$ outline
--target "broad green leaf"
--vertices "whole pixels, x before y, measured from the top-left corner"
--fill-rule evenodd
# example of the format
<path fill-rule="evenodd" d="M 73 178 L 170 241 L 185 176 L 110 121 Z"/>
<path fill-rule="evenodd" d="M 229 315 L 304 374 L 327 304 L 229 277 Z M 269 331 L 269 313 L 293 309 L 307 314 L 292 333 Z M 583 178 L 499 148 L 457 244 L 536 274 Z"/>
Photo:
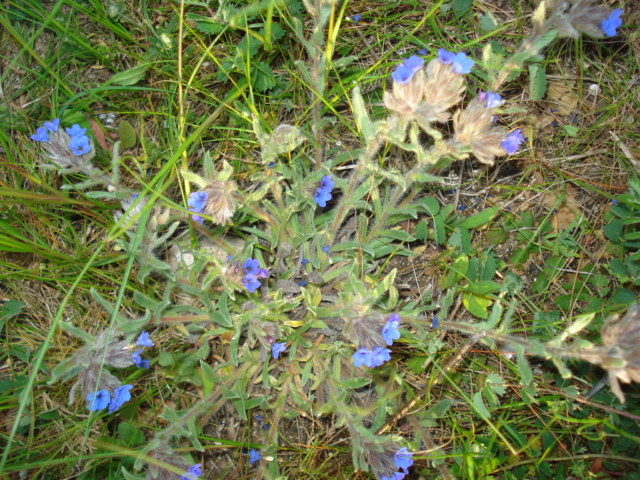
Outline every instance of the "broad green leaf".
<path fill-rule="evenodd" d="M 492 220 L 496 214 L 500 211 L 501 207 L 497 206 L 494 206 L 466 218 L 461 222 L 460 227 L 462 228 L 471 229 L 476 228 L 485 224 Z"/>
<path fill-rule="evenodd" d="M 151 64 L 145 63 L 124 71 L 115 74 L 111 79 L 111 83 L 122 86 L 131 86 L 136 84 L 144 78 L 148 69 Z"/>
<path fill-rule="evenodd" d="M 475 407 L 476 413 L 478 413 L 481 418 L 486 419 L 491 418 L 491 414 L 487 408 L 480 392 L 475 392 L 472 398 L 473 407 Z"/>
<path fill-rule="evenodd" d="M 530 100 L 538 101 L 542 99 L 546 93 L 547 85 L 546 75 L 544 65 L 540 64 L 529 64 L 530 90 Z"/>

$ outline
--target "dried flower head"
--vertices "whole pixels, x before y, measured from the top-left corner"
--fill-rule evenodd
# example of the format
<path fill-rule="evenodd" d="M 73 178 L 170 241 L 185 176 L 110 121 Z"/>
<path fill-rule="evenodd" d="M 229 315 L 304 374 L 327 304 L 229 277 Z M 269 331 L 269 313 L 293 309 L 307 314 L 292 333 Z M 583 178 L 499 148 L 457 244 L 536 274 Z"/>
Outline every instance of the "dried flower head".
<path fill-rule="evenodd" d="M 399 449 L 399 445 L 393 441 L 375 442 L 371 439 L 362 438 L 362 445 L 367 462 L 375 476 L 379 479 L 386 478 L 394 478 L 393 476 L 399 469 L 394 460 L 395 456 Z"/>
<path fill-rule="evenodd" d="M 606 321 L 601 333 L 605 349 L 601 356 L 600 365 L 608 371 L 611 388 L 621 402 L 625 403 L 625 398 L 618 381 L 619 380 L 625 383 L 636 382 L 640 383 L 640 305 L 635 305 L 629 309 L 626 315 L 618 322 L 615 317 Z"/>
<path fill-rule="evenodd" d="M 383 314 L 376 312 L 367 312 L 367 313 L 354 316 L 345 320 L 345 325 L 343 332 L 346 338 L 361 349 L 373 351 L 375 347 L 386 345 L 382 335 L 382 329 L 385 324 L 386 319 Z"/>
<path fill-rule="evenodd" d="M 54 168 L 59 167 L 63 173 L 82 172 L 89 175 L 96 169 L 91 161 L 95 155 L 95 150 L 92 146 L 91 140 L 85 134 L 72 136 L 66 131 L 59 127 L 59 118 L 51 122 L 45 122 L 44 126 L 37 129 L 37 133 L 31 137 L 33 140 L 41 142 L 46 156 L 57 165 L 44 165 L 45 167 Z M 76 132 L 73 127 L 67 131 Z M 73 126 L 80 128 L 78 125 Z"/>
<path fill-rule="evenodd" d="M 213 223 L 220 225 L 226 225 L 232 218 L 236 208 L 235 197 L 235 193 L 237 189 L 237 185 L 234 181 L 230 180 L 211 180 L 204 190 L 208 197 L 202 211 L 203 213 L 211 216 Z"/>
<path fill-rule="evenodd" d="M 423 86 L 423 91 L 425 100 L 419 111 L 420 116 L 429 121 L 445 122 L 449 120 L 450 116 L 448 110 L 462 100 L 465 90 L 465 77 L 455 72 L 451 64 L 442 63 L 439 59 L 432 59 L 426 67 L 426 80 Z"/>
<path fill-rule="evenodd" d="M 162 462 L 173 466 L 185 473 L 188 473 L 191 467 L 187 461 L 181 456 L 175 453 L 167 443 L 161 442 L 158 446 L 151 450 L 147 454 L 149 457 L 154 458 Z M 144 480 L 180 480 L 180 475 L 164 468 L 162 466 L 155 463 L 149 463 L 147 472 Z"/>
<path fill-rule="evenodd" d="M 477 159 L 483 164 L 493 165 L 495 157 L 505 155 L 505 151 L 501 145 L 505 138 L 506 133 L 502 128 L 494 126 L 493 121 L 494 112 L 487 107 L 486 98 L 474 98 L 464 110 L 460 110 L 455 113 L 453 118 L 455 131 L 454 140 L 460 144 L 470 148 Z"/>
<path fill-rule="evenodd" d="M 552 13 L 549 17 L 545 25 L 547 29 L 557 28 L 559 37 L 565 37 L 578 38 L 580 33 L 585 33 L 593 37 L 599 38 L 615 35 L 617 27 L 621 26 L 620 16 L 622 12 L 619 8 L 611 12 L 606 8 L 601 5 L 599 0 L 557 0 L 548 4 Z"/>
<path fill-rule="evenodd" d="M 423 98 L 426 79 L 425 72 L 421 69 L 414 72 L 409 80 L 405 82 L 399 82 L 394 80 L 392 84 L 392 92 L 385 91 L 383 99 L 386 108 L 395 113 L 401 118 L 406 121 L 415 120 L 419 107 L 419 105 Z"/>

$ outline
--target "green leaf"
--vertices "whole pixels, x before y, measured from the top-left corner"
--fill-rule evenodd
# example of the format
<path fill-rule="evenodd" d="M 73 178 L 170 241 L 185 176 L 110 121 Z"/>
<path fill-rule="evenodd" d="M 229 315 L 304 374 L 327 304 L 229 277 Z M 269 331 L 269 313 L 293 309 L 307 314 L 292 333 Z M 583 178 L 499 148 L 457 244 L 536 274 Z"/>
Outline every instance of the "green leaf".
<path fill-rule="evenodd" d="M 540 64 L 529 64 L 530 88 L 530 100 L 538 101 L 542 99 L 546 93 L 547 85 L 546 75 L 544 65 Z"/>
<path fill-rule="evenodd" d="M 488 308 L 493 302 L 492 300 L 486 297 L 478 295 L 471 293 L 463 293 L 463 304 L 468 311 L 475 316 L 483 319 L 487 319 L 488 315 Z"/>
<path fill-rule="evenodd" d="M 148 69 L 151 64 L 145 63 L 124 71 L 115 74 L 111 79 L 111 83 L 122 86 L 131 86 L 136 84 L 144 78 Z"/>
<path fill-rule="evenodd" d="M 426 418 L 436 419 L 443 418 L 449 410 L 452 405 L 453 405 L 454 401 L 450 399 L 442 399 L 437 403 L 427 410 L 424 414 Z"/>
<path fill-rule="evenodd" d="M 481 418 L 485 419 L 489 419 L 491 416 L 491 414 L 484 403 L 482 396 L 480 392 L 476 392 L 472 398 L 473 407 L 474 405 L 476 412 Z"/>
<path fill-rule="evenodd" d="M 533 373 L 526 359 L 524 354 L 524 350 L 521 346 L 517 346 L 516 348 L 517 366 L 518 370 L 521 376 L 521 383 L 525 386 L 530 386 L 533 381 Z"/>
<path fill-rule="evenodd" d="M 479 24 L 481 31 L 486 32 L 492 31 L 497 27 L 497 23 L 494 17 L 490 11 L 488 11 L 480 17 Z M 487 63 L 485 60 L 485 64 Z"/>
<path fill-rule="evenodd" d="M 433 217 L 435 238 L 436 242 L 440 245 L 444 244 L 446 239 L 446 235 L 445 224 L 442 214 L 439 214 Z"/>
<path fill-rule="evenodd" d="M 127 120 L 122 120 L 118 126 L 118 135 L 122 150 L 123 149 L 131 148 L 135 146 L 137 142 L 137 136 L 135 130 L 131 124 Z"/>
<path fill-rule="evenodd" d="M 499 211 L 500 211 L 501 207 L 497 206 L 493 206 L 483 211 L 466 218 L 460 225 L 461 228 L 471 229 L 476 228 L 485 224 L 492 220 Z"/>
<path fill-rule="evenodd" d="M 455 14 L 456 18 L 460 18 L 468 12 L 472 6 L 473 0 L 452 0 L 452 8 Z"/>

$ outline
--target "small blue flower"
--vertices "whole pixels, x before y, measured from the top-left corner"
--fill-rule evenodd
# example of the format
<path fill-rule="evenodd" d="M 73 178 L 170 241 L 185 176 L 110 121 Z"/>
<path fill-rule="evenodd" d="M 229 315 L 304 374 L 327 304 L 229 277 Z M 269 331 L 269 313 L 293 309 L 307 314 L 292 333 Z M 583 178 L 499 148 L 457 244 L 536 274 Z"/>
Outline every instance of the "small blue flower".
<path fill-rule="evenodd" d="M 315 203 L 321 207 L 325 207 L 327 202 L 331 200 L 332 196 L 331 193 L 321 189 L 318 189 L 314 194 L 313 198 Z"/>
<path fill-rule="evenodd" d="M 260 286 L 261 285 L 259 280 L 258 280 L 256 275 L 251 274 L 247 274 L 243 279 L 242 282 L 248 292 L 252 293 L 256 291 Z"/>
<path fill-rule="evenodd" d="M 454 71 L 459 74 L 465 74 L 470 73 L 471 69 L 475 62 L 471 59 L 467 58 L 465 53 L 462 52 L 458 53 L 450 52 L 444 49 L 438 49 L 438 57 L 441 63 L 446 64 L 452 64 Z"/>
<path fill-rule="evenodd" d="M 603 31 L 608 37 L 614 37 L 617 33 L 616 29 L 623 25 L 622 24 L 621 16 L 623 12 L 623 10 L 619 8 L 612 11 L 606 19 L 600 23 L 600 26 Z"/>
<path fill-rule="evenodd" d="M 306 280 L 300 280 L 298 283 L 298 284 L 300 287 L 304 287 L 304 286 L 308 285 L 309 282 Z"/>
<path fill-rule="evenodd" d="M 91 411 L 96 411 L 101 410 L 105 408 L 109 405 L 110 399 L 110 393 L 106 390 L 98 390 L 100 391 L 88 393 L 87 398 L 88 403 L 87 408 Z"/>
<path fill-rule="evenodd" d="M 361 14 L 354 14 L 351 18 L 352 21 L 357 22 L 361 19 Z"/>
<path fill-rule="evenodd" d="M 131 399 L 131 395 L 129 391 L 134 387 L 131 385 L 122 385 L 114 390 L 112 398 L 108 408 L 109 414 L 117 410 L 125 403 Z"/>
<path fill-rule="evenodd" d="M 306 258 L 302 258 L 301 260 L 301 264 L 304 265 L 306 265 L 310 263 L 310 260 Z"/>
<path fill-rule="evenodd" d="M 243 270 L 244 268 L 245 273 L 250 274 L 257 275 L 260 269 L 260 264 L 258 260 L 251 258 L 247 258 L 249 259 L 246 259 L 243 265 Z"/>
<path fill-rule="evenodd" d="M 414 462 L 412 458 L 413 453 L 408 451 L 407 447 L 403 447 L 396 452 L 394 456 L 394 462 L 397 468 L 407 473 L 409 468 L 413 465 Z"/>
<path fill-rule="evenodd" d="M 74 155 L 79 156 L 89 152 L 91 150 L 90 139 L 86 136 L 72 136 L 68 144 L 69 149 L 71 150 Z"/>
<path fill-rule="evenodd" d="M 391 75 L 392 79 L 397 83 L 402 84 L 408 84 L 414 74 L 422 68 L 425 60 L 415 55 L 412 56 L 404 60 L 402 64 L 399 65 Z"/>
<path fill-rule="evenodd" d="M 262 459 L 263 458 L 261 454 L 256 450 L 252 448 L 249 452 L 249 464 L 252 464 Z"/>
<path fill-rule="evenodd" d="M 201 476 L 203 472 L 202 471 L 202 464 L 196 464 L 189 467 L 185 475 L 180 475 L 180 480 L 193 480 Z"/>
<path fill-rule="evenodd" d="M 370 366 L 372 353 L 371 351 L 364 348 L 361 348 L 355 352 L 352 356 L 353 361 L 355 367 L 359 367 L 363 365 Z"/>
<path fill-rule="evenodd" d="M 48 141 L 48 133 L 47 129 L 43 127 L 39 127 L 38 129 L 37 127 L 36 133 L 30 136 L 30 139 L 40 142 L 44 142 Z"/>
<path fill-rule="evenodd" d="M 519 148 L 521 143 L 525 140 L 521 132 L 521 129 L 516 129 L 507 136 L 501 143 L 501 147 L 510 155 L 514 154 Z"/>
<path fill-rule="evenodd" d="M 486 100 L 485 104 L 487 108 L 494 108 L 499 106 L 504 102 L 499 94 L 490 92 L 482 92 L 477 96 L 482 100 Z"/>
<path fill-rule="evenodd" d="M 275 162 L 271 162 L 268 164 L 268 168 L 273 168 L 275 166 Z"/>
<path fill-rule="evenodd" d="M 136 341 L 136 345 L 146 347 L 153 347 L 154 345 L 151 339 L 150 338 L 149 333 L 143 330 Z"/>
<path fill-rule="evenodd" d="M 202 224 L 204 219 L 197 214 L 202 212 L 207 202 L 208 198 L 208 194 L 204 191 L 197 192 L 192 192 L 187 200 L 187 204 L 189 208 L 189 211 L 193 213 L 192 220 Z"/>
<path fill-rule="evenodd" d="M 60 118 L 57 118 L 51 121 L 47 121 L 43 123 L 43 127 L 47 130 L 51 132 L 54 132 L 58 130 L 60 122 Z"/>
<path fill-rule="evenodd" d="M 71 128 L 66 128 L 65 131 L 72 137 L 80 137 L 85 136 L 87 130 L 86 128 L 82 128 L 77 124 L 73 124 Z"/>
<path fill-rule="evenodd" d="M 432 323 L 431 328 L 437 328 L 439 325 L 439 320 L 437 316 L 434 316 L 432 320 Z"/>
<path fill-rule="evenodd" d="M 371 358 L 369 366 L 370 368 L 374 368 L 383 364 L 391 359 L 390 355 L 391 351 L 388 349 L 376 346 L 371 354 Z"/>
<path fill-rule="evenodd" d="M 438 57 L 441 63 L 445 64 L 449 64 L 452 63 L 455 57 L 455 53 L 454 52 L 450 52 L 444 49 L 440 48 L 437 53 L 438 53 Z"/>
<path fill-rule="evenodd" d="M 272 352 L 272 356 L 275 360 L 276 359 L 278 358 L 280 353 L 284 352 L 286 349 L 286 343 L 274 343 L 271 348 Z"/>
<path fill-rule="evenodd" d="M 326 175 L 321 179 L 319 188 L 326 191 L 331 192 L 334 187 L 335 184 L 330 175 Z"/>
<path fill-rule="evenodd" d="M 426 56 L 427 54 L 427 50 L 425 49 L 421 49 L 416 52 L 420 55 Z"/>
<path fill-rule="evenodd" d="M 330 245 L 324 245 L 326 246 L 322 247 L 322 251 L 326 253 L 327 254 L 329 254 L 330 249 Z"/>
<path fill-rule="evenodd" d="M 614 198 L 615 199 L 611 199 L 611 203 L 612 205 L 616 205 L 618 202 L 618 200 Z"/>
<path fill-rule="evenodd" d="M 259 268 L 257 273 L 256 274 L 257 277 L 261 279 L 265 279 L 269 277 L 269 269 Z"/>
<path fill-rule="evenodd" d="M 132 361 L 138 368 L 142 368 L 146 369 L 150 368 L 150 363 L 147 359 L 142 359 L 141 354 L 143 350 L 143 348 L 141 348 L 132 354 Z"/>
<path fill-rule="evenodd" d="M 382 329 L 382 338 L 388 346 L 392 345 L 394 340 L 399 339 L 401 335 L 398 330 L 400 319 L 399 314 L 392 314 L 387 320 L 385 324 Z"/>
<path fill-rule="evenodd" d="M 456 54 L 453 60 L 453 68 L 456 73 L 461 74 L 466 74 L 470 73 L 471 69 L 475 63 L 472 59 L 468 58 L 465 53 L 461 52 Z"/>

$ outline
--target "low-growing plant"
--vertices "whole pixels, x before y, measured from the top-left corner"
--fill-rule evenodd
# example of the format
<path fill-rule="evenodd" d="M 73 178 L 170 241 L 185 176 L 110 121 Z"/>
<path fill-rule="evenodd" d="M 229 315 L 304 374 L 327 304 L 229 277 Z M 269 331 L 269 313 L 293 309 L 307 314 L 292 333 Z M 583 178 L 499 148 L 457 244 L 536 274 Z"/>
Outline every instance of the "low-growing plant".
<path fill-rule="evenodd" d="M 301 45 L 295 73 L 306 86 L 310 120 L 295 118 L 272 126 L 255 106 L 243 113 L 259 145 L 259 159 L 248 167 L 205 150 L 200 164 L 182 161 L 215 117 L 207 117 L 150 179 L 128 172 L 117 141 L 108 160 L 91 136 L 87 120 L 67 126 L 64 117 L 45 122 L 30 138 L 40 146 L 41 169 L 53 169 L 62 179 L 61 190 L 90 200 L 119 205 L 104 241 L 127 259 L 118 293 L 111 300 L 94 288 L 90 298 L 108 314 L 108 324 L 91 333 L 72 319 L 61 319 L 77 283 L 71 286 L 51 325 L 48 339 L 35 354 L 2 459 L 2 467 L 17 471 L 20 461 L 9 460 L 13 451 L 26 458 L 19 432 L 37 376 L 44 367 L 50 384 L 70 385 L 65 415 L 89 415 L 83 425 L 83 449 L 123 454 L 123 462 L 99 473 L 105 478 L 192 479 L 207 475 L 207 451 L 214 444 L 245 450 L 249 465 L 257 464 L 266 478 L 285 478 L 278 457 L 288 441 L 285 425 L 300 417 L 327 428 L 327 438 L 339 428 L 349 440 L 354 471 L 370 471 L 378 480 L 397 480 L 409 475 L 415 459 L 429 456 L 444 478 L 471 477 L 461 464 L 448 466 L 424 430 L 445 416 L 455 401 L 467 404 L 471 415 L 484 422 L 495 436 L 475 439 L 456 450 L 462 459 L 476 447 L 504 463 L 524 449 L 527 441 L 501 419 L 502 397 L 512 387 L 528 407 L 538 403 L 543 388 L 530 364 L 532 356 L 551 361 L 563 380 L 573 376 L 571 361 L 582 361 L 603 368 L 620 403 L 626 400 L 620 383 L 640 382 L 640 309 L 631 306 L 621 320 L 610 316 L 601 328 L 601 341 L 577 336 L 593 322 L 603 305 L 576 314 L 538 311 L 526 336 L 515 323 L 516 312 L 527 294 L 522 280 L 493 250 L 512 231 L 518 246 L 509 260 L 517 269 L 542 249 L 552 255 L 532 289 L 541 296 L 556 278 L 553 269 L 581 249 L 569 234 L 552 232 L 548 217 L 538 223 L 527 211 L 517 217 L 498 204 L 470 213 L 439 201 L 436 193 L 447 187 L 441 174 L 467 158 L 486 167 L 526 147 L 525 128 L 510 115 L 516 112 L 498 91 L 528 72 L 532 98 L 543 98 L 546 87 L 544 50 L 557 38 L 613 37 L 622 24 L 620 8 L 612 12 L 594 0 L 542 1 L 532 15 L 533 29 L 517 48 L 487 44 L 476 62 L 470 53 L 439 48 L 413 54 L 394 66 L 381 100 L 386 113 L 373 116 L 368 94 L 355 84 L 350 101 L 359 143 L 333 149 L 325 134 L 337 120 L 329 87 L 356 56 L 334 59 L 333 48 L 346 6 L 332 0 L 305 0 L 304 7 L 285 12 L 284 4 L 269 1 L 238 8 L 224 1 L 213 17 L 200 11 L 185 15 L 186 23 L 207 36 L 242 33 L 237 48 L 219 63 L 218 79 L 228 85 L 246 76 L 252 89 L 262 94 L 279 86 L 271 66 L 274 45 L 288 33 Z M 402 297 L 393 258 L 413 256 L 416 244 L 435 245 L 437 279 L 419 301 Z M 498 371 L 478 376 L 475 392 L 459 388 L 452 368 L 477 344 L 501 353 L 519 384 L 509 385 Z M 133 426 L 134 409 L 124 412 L 134 396 L 144 396 L 135 383 L 156 368 L 184 395 L 180 402 L 161 400 L 153 417 Z M 637 233 L 627 226 L 637 224 L 638 179 L 611 210 L 615 216 L 604 233 L 627 251 L 637 247 Z M 230 416 L 262 433 L 258 439 L 212 439 L 205 426 L 210 418 Z M 83 342 L 54 367 L 46 360 L 48 342 L 59 330 Z M 620 282 L 637 285 L 637 254 L 632 253 L 609 264 Z M 467 341 L 446 366 L 433 362 L 447 333 L 459 333 Z M 123 415 L 112 437 L 94 435 L 95 426 Z M 439 398 L 434 385 L 445 380 L 456 389 L 459 399 Z M 478 469 L 478 476 L 492 476 L 498 463 L 486 460 Z M 166 328 L 176 330 L 183 344 L 162 340 Z M 101 258 L 98 247 L 86 266 Z M 180 2 L 205 8 L 211 2 Z M 421 413 L 403 423 L 410 410 Z M 494 441 L 505 447 L 492 451 Z M 0 320 L 16 314 L 10 309 Z"/>

